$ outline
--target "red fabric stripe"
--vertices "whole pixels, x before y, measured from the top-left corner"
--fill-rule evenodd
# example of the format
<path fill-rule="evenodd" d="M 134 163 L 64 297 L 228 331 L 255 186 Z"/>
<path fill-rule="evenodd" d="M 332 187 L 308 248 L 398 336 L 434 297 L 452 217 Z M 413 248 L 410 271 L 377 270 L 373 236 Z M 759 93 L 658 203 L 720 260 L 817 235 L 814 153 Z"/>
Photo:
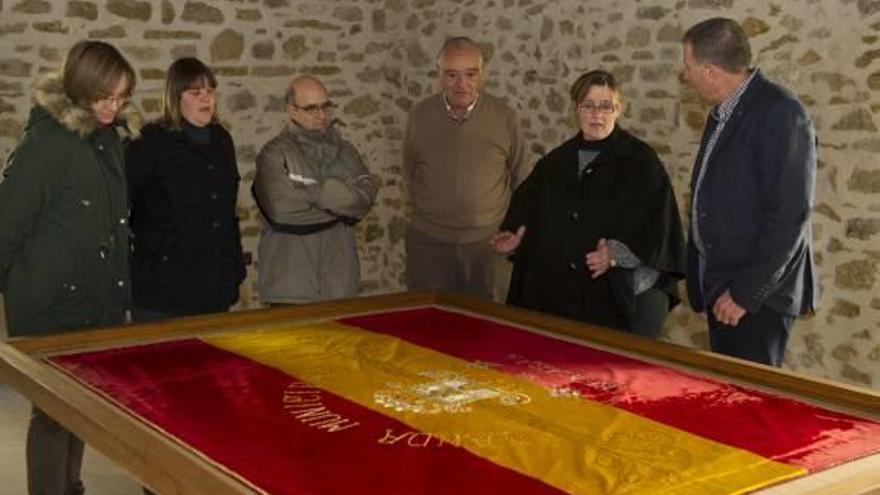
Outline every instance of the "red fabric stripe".
<path fill-rule="evenodd" d="M 168 432 L 265 491 L 275 494 L 327 494 L 331 493 L 388 494 L 513 493 L 561 493 L 547 484 L 493 464 L 457 447 L 410 430 L 406 425 L 325 391 L 320 392 L 320 405 L 344 418 L 360 425 L 331 433 L 317 428 L 320 421 L 303 422 L 292 415 L 305 409 L 301 402 L 292 409 L 284 409 L 285 390 L 297 379 L 275 369 L 251 361 L 196 340 L 186 340 L 50 358 L 78 379 L 106 393 L 125 407 Z M 291 393 L 308 403 L 316 396 L 306 388 L 297 388 Z"/>
<path fill-rule="evenodd" d="M 762 456 L 815 471 L 880 451 L 880 424 L 827 410 L 798 401 L 733 385 L 606 352 L 554 339 L 487 320 L 433 308 L 427 308 L 341 319 L 343 323 L 386 334 L 463 359 L 489 363 L 496 369 L 516 374 L 543 385 L 576 391 L 585 398 L 602 402 L 712 440 L 747 450 Z"/>

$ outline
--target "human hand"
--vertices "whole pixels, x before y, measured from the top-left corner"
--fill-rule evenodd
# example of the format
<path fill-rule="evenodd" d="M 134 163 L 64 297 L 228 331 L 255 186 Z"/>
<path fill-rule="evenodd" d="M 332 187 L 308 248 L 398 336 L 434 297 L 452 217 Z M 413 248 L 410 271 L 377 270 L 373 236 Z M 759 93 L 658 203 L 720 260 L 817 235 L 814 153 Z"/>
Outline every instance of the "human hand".
<path fill-rule="evenodd" d="M 508 231 L 503 231 L 496 234 L 491 238 L 490 243 L 495 251 L 499 254 L 503 255 L 507 255 L 513 252 L 520 244 L 524 236 L 526 228 L 523 224 L 517 230 L 515 234 Z"/>
<path fill-rule="evenodd" d="M 732 297 L 728 288 L 716 301 L 713 306 L 712 311 L 715 318 L 719 323 L 732 327 L 737 327 L 739 320 L 745 315 L 746 310 L 737 304 Z"/>
<path fill-rule="evenodd" d="M 616 265 L 609 247 L 605 238 L 601 238 L 598 242 L 595 251 L 590 252 L 585 255 L 585 262 L 591 273 L 591 278 L 595 279 L 602 275 Z"/>

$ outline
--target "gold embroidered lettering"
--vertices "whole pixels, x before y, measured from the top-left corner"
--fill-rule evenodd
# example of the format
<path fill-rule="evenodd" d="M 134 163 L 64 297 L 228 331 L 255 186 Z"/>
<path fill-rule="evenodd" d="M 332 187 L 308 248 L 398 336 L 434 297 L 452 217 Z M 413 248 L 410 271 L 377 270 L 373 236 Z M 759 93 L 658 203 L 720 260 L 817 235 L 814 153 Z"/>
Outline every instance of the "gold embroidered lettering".
<path fill-rule="evenodd" d="M 384 445 L 392 445 L 400 441 L 405 439 L 413 434 L 413 432 L 409 432 L 403 433 L 399 435 L 394 435 L 394 431 L 390 429 L 386 429 L 384 437 L 379 439 L 377 443 Z"/>
<path fill-rule="evenodd" d="M 327 421 L 320 423 L 314 424 L 315 428 L 326 430 L 330 432 L 336 432 L 345 430 L 359 425 L 359 422 L 352 422 L 346 419 L 341 419 L 337 420 L 333 420 Z"/>
<path fill-rule="evenodd" d="M 415 433 L 407 439 L 407 444 L 412 447 L 427 447 L 433 436 L 429 434 L 423 433 Z"/>

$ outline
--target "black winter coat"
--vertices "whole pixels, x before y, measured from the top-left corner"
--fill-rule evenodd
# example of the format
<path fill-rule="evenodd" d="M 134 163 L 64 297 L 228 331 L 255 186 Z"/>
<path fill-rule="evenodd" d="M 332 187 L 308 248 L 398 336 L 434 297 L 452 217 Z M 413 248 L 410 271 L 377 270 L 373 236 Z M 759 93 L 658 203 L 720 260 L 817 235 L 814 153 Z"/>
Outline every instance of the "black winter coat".
<path fill-rule="evenodd" d="M 579 133 L 540 159 L 531 174 L 515 192 L 501 230 L 515 231 L 521 224 L 527 228 L 523 241 L 511 258 L 514 264 L 508 299 L 509 304 L 619 329 L 628 329 L 635 310 L 632 269 L 614 268 L 593 280 L 585 262 L 585 254 L 595 250 L 600 238 L 615 239 L 624 243 L 643 263 L 662 273 L 657 285 L 670 295 L 673 306 L 678 302 L 676 282 L 685 276 L 685 243 L 675 196 L 665 169 L 654 151 L 645 143 L 620 128 L 616 128 L 603 144 L 601 152 L 579 178 L 578 171 L 578 150 L 586 145 Z"/>
<path fill-rule="evenodd" d="M 134 307 L 178 315 L 196 314 L 225 311 L 239 299 L 239 286 L 245 275 L 238 220 L 235 209 L 240 178 L 231 137 L 220 125 L 210 124 L 210 145 L 197 146 L 184 131 L 171 129 L 159 124 L 145 125 L 142 138 L 126 149 L 126 168 L 132 204 L 131 225 L 133 231 L 132 282 Z"/>

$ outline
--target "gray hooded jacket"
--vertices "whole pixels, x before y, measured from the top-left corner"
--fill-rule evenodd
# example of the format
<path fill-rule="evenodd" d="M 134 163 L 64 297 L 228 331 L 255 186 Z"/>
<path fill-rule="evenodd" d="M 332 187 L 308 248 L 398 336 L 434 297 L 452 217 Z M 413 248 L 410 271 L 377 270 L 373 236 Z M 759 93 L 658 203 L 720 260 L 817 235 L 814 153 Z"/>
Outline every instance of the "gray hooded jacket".
<path fill-rule="evenodd" d="M 357 296 L 359 280 L 359 266 L 355 242 L 354 224 L 368 213 L 373 204 L 377 190 L 375 178 L 370 175 L 356 149 L 332 128 L 325 133 L 306 130 L 290 122 L 279 135 L 265 145 L 258 155 L 253 192 L 264 218 L 258 250 L 258 288 L 261 300 L 266 303 L 302 303 Z"/>

